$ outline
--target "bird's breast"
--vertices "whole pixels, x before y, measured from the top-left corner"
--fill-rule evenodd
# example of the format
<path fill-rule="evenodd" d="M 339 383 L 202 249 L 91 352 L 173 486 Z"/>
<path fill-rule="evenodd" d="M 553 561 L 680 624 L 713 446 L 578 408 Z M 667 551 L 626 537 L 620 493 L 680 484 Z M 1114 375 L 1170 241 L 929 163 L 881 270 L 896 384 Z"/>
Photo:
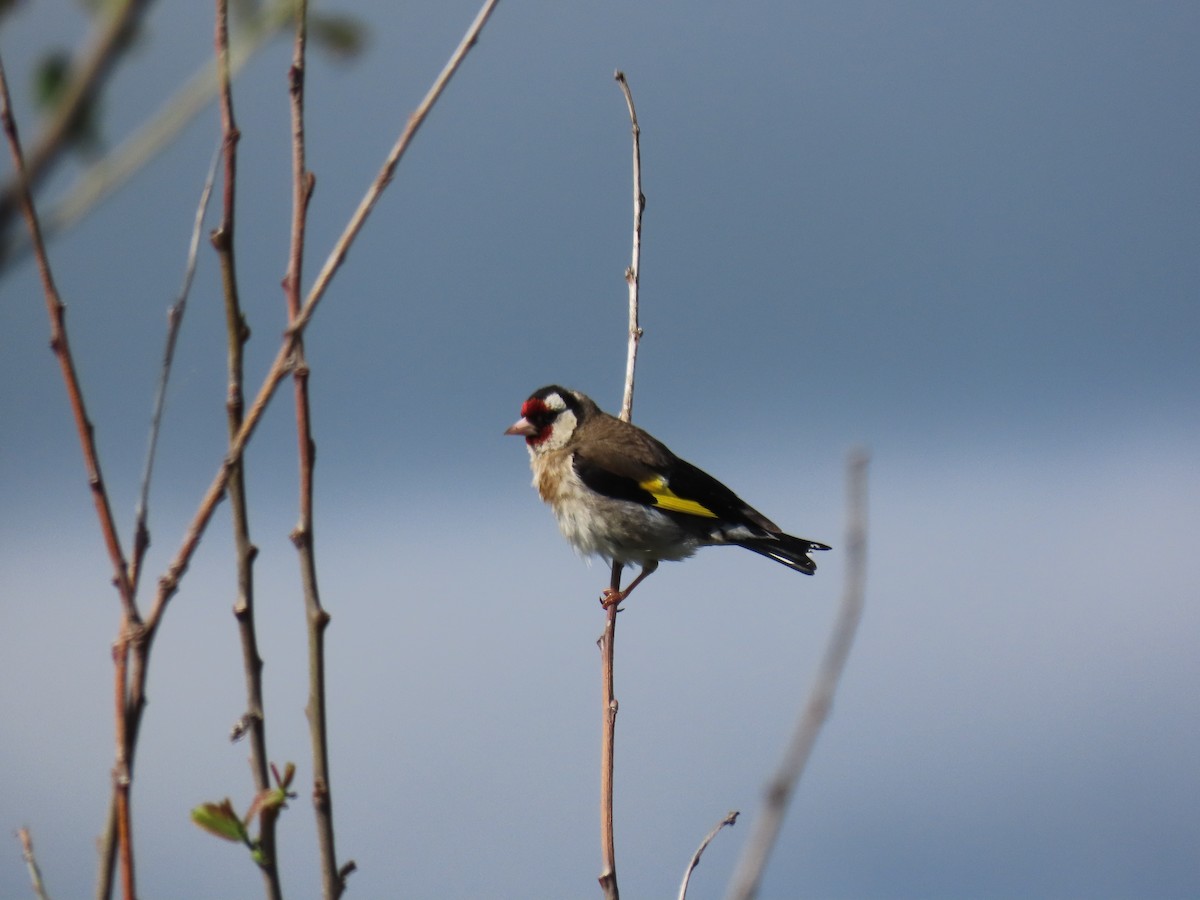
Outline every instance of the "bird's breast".
<path fill-rule="evenodd" d="M 531 464 L 533 475 L 533 484 L 544 502 L 555 505 L 562 499 L 565 481 L 571 465 L 570 456 L 560 452 L 552 451 L 547 453 L 536 454 L 531 457 Z"/>

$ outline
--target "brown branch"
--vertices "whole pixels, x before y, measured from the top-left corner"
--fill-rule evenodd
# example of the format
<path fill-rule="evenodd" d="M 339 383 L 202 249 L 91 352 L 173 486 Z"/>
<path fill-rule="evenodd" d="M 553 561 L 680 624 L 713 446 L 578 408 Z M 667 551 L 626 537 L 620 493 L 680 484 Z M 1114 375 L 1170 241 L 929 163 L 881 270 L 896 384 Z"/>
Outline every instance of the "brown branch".
<path fill-rule="evenodd" d="M 21 201 L 20 193 L 32 190 L 44 177 L 69 143 L 72 132 L 80 118 L 95 100 L 119 58 L 129 50 L 140 20 L 150 4 L 150 0 L 122 0 L 115 9 L 103 13 L 104 22 L 87 48 L 70 67 L 74 74 L 51 118 L 29 153 L 26 171 L 0 193 L 0 236 L 7 231 L 9 222 Z"/>
<path fill-rule="evenodd" d="M 740 812 L 736 811 L 730 811 L 723 820 L 716 825 L 704 838 L 691 859 L 683 878 L 677 900 L 685 900 L 691 876 L 698 865 L 703 853 L 722 828 L 735 825 Z"/>
<path fill-rule="evenodd" d="M 37 862 L 30 833 L 27 827 L 22 827 L 17 830 L 17 835 L 22 847 L 22 857 L 26 864 L 35 897 L 39 900 L 50 900 L 45 888 L 40 868 Z"/>
<path fill-rule="evenodd" d="M 117 726 L 115 732 L 115 762 L 112 775 L 113 783 L 112 807 L 115 811 L 115 847 L 119 858 L 123 897 L 127 900 L 136 899 L 135 876 L 132 841 L 132 816 L 130 807 L 132 776 L 132 756 L 128 735 L 128 720 L 126 706 L 126 690 L 131 639 L 124 629 L 113 648 L 114 670 L 114 719 Z M 111 861 L 108 877 L 111 881 Z M 110 841 L 109 846 L 114 846 L 114 842 Z"/>
<path fill-rule="evenodd" d="M 613 810 L 613 798 L 615 746 L 615 728 L 618 706 L 614 690 L 615 627 L 619 604 L 607 605 L 605 631 L 598 643 L 602 654 L 603 710 L 601 752 L 601 846 L 604 865 L 599 881 L 607 900 L 619 900 L 619 890 L 616 874 Z M 618 417 L 629 423 L 632 414 L 636 361 L 642 331 L 638 323 L 641 226 L 645 200 L 641 187 L 640 132 L 632 95 L 624 74 L 618 70 L 614 76 L 620 86 L 626 101 L 631 123 L 633 151 L 633 191 L 634 203 L 632 257 L 625 274 L 629 292 L 629 324 L 627 358 L 622 406 Z M 613 562 L 609 589 L 619 593 L 622 563 Z"/>
<path fill-rule="evenodd" d="M 862 451 L 854 451 L 847 458 L 847 480 L 846 576 L 839 612 L 815 680 L 779 769 L 767 785 L 764 808 L 741 855 L 727 895 L 730 900 L 750 900 L 757 895 L 765 867 L 796 785 L 803 772 L 819 733 L 827 717 L 862 614 L 865 584 L 867 529 L 867 454 Z"/>
<path fill-rule="evenodd" d="M 607 900 L 620 900 L 616 873 L 613 814 L 613 797 L 615 746 L 615 726 L 619 705 L 614 692 L 614 664 L 615 628 L 619 604 L 613 603 L 606 608 L 605 630 L 598 642 L 601 652 L 602 708 L 601 771 L 600 777 L 601 791 L 600 815 L 601 823 L 601 847 L 604 865 L 599 881 Z M 622 564 L 614 561 L 610 586 L 614 591 L 619 590 Z"/>
<path fill-rule="evenodd" d="M 310 373 L 304 354 L 303 338 L 296 339 L 293 374 L 299 473 L 299 520 L 291 536 L 298 553 L 308 632 L 309 697 L 306 709 L 310 730 L 313 771 L 312 796 L 317 829 L 324 897 L 337 898 L 345 891 L 345 879 L 355 866 L 352 861 L 339 869 L 336 853 L 326 711 L 324 634 L 331 618 L 321 604 L 316 568 L 313 523 L 313 486 L 315 455 L 308 384 Z M 292 134 L 293 200 L 288 266 L 283 282 L 290 324 L 295 322 L 301 310 L 301 283 L 307 212 L 316 180 L 306 166 L 304 111 L 307 35 L 307 0 L 299 0 L 296 9 L 295 36 L 289 82 Z"/>
<path fill-rule="evenodd" d="M 102 532 L 114 571 L 114 581 L 123 607 L 118 638 L 114 646 L 116 761 L 114 767 L 114 800 L 110 817 L 121 861 L 123 890 L 129 900 L 135 896 L 128 788 L 132 760 L 127 741 L 129 724 L 123 700 L 130 643 L 138 640 L 143 628 L 136 605 L 129 570 L 121 545 L 100 467 L 93 428 L 86 410 L 65 327 L 65 307 L 58 293 L 50 267 L 36 210 L 32 198 L 3 65 L 0 60 L 0 119 L 14 162 L 20 203 L 30 235 L 43 287 L 51 329 L 51 348 L 58 359 L 83 452 L 85 467 Z M 110 885 L 112 865 L 107 868 Z"/>
<path fill-rule="evenodd" d="M 233 106 L 228 20 L 228 0 L 216 0 L 214 45 L 217 65 L 218 95 L 222 127 L 222 155 L 224 163 L 222 220 L 210 237 L 218 256 L 222 277 L 227 339 L 227 423 L 230 442 L 236 437 L 244 418 L 244 350 L 250 334 L 240 305 L 235 252 L 235 220 L 237 177 L 237 147 L 240 137 Z M 251 771 L 258 797 L 271 788 L 265 729 L 265 710 L 261 676 L 263 664 L 258 648 L 254 613 L 255 603 L 253 564 L 258 552 L 250 537 L 244 455 L 239 457 L 230 469 L 227 491 L 229 497 L 237 575 L 237 596 L 233 608 L 241 643 L 247 695 L 246 726 L 249 737 Z M 259 815 L 259 864 L 267 897 L 278 900 L 282 897 L 277 863 L 276 834 L 277 809 L 269 809 Z"/>
<path fill-rule="evenodd" d="M 0 62 L 0 117 L 13 160 L 18 181 L 17 188 L 18 199 L 33 243 L 38 270 L 42 283 L 51 330 L 51 348 L 59 363 L 82 448 L 87 478 L 114 574 L 114 580 L 127 618 L 132 622 L 139 621 L 129 580 L 126 562 L 100 467 L 93 426 L 88 416 L 65 327 L 66 311 L 55 284 L 44 244 L 39 220 L 31 195 L 16 123 L 11 111 L 11 100 L 2 62 Z"/>

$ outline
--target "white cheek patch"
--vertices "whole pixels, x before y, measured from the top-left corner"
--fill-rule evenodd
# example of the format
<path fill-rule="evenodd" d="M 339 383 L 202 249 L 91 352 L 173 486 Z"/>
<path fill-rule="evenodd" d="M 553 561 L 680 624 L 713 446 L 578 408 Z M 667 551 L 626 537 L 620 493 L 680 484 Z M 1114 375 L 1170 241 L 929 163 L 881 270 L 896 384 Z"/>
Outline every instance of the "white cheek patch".
<path fill-rule="evenodd" d="M 563 405 L 562 410 L 552 424 L 549 436 L 537 446 L 542 450 L 554 450 L 559 449 L 565 445 L 572 435 L 577 425 L 577 420 L 575 414 Z M 553 399 L 562 400 L 557 395 L 553 395 Z"/>

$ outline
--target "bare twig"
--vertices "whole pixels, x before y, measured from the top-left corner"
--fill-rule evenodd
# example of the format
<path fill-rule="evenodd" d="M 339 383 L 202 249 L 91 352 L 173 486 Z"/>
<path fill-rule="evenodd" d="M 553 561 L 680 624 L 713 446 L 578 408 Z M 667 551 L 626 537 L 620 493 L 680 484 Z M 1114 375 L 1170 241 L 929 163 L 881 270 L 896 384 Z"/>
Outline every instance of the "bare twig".
<path fill-rule="evenodd" d="M 240 304 L 235 251 L 235 220 L 237 177 L 237 147 L 241 137 L 234 115 L 228 22 L 228 0 L 216 0 L 214 40 L 222 131 L 222 155 L 224 162 L 222 217 L 219 226 L 212 232 L 211 241 L 218 254 L 222 276 L 227 338 L 227 422 L 230 441 L 236 437 L 244 417 L 244 348 L 250 334 Z M 228 486 L 237 575 L 237 595 L 233 608 L 241 643 L 246 686 L 250 766 L 258 797 L 271 788 L 266 740 L 265 711 L 261 676 L 263 664 L 257 645 L 253 564 L 258 552 L 250 537 L 244 455 L 231 467 Z M 258 863 L 267 897 L 276 900 L 282 897 L 277 861 L 276 838 L 277 808 L 263 809 L 260 819 Z"/>
<path fill-rule="evenodd" d="M 623 72 L 617 71 L 614 76 L 620 86 L 626 101 L 631 122 L 633 154 L 633 231 L 631 263 L 626 272 L 626 279 L 629 289 L 629 334 L 624 394 L 620 416 L 625 421 L 631 421 L 636 361 L 640 340 L 643 335 L 638 319 L 638 294 L 640 279 L 640 261 L 642 218 L 646 200 L 641 187 L 640 129 L 630 88 Z"/>
<path fill-rule="evenodd" d="M 20 827 L 17 833 L 18 838 L 22 846 L 22 857 L 26 865 L 35 897 L 39 900 L 50 900 L 44 885 L 41 872 L 35 855 L 31 836 L 27 827 Z"/>
<path fill-rule="evenodd" d="M 37 185 L 68 144 L 73 130 L 88 106 L 94 102 L 117 61 L 130 47 L 139 22 L 150 4 L 149 0 L 120 0 L 112 9 L 96 16 L 102 22 L 90 44 L 71 65 L 72 78 L 46 127 L 36 140 L 29 154 L 25 173 L 18 181 L 7 186 L 0 198 L 0 235 L 5 233 L 20 201 L 20 193 Z"/>
<path fill-rule="evenodd" d="M 618 706 L 614 691 L 615 626 L 619 603 L 606 606 L 606 627 L 599 643 L 602 655 L 603 715 L 601 753 L 601 847 L 605 865 L 599 878 L 607 900 L 619 900 L 619 891 L 616 874 L 613 814 L 613 780 L 615 749 L 615 728 Z M 632 95 L 624 74 L 618 70 L 615 75 L 626 101 L 631 121 L 633 152 L 633 193 L 634 201 L 632 259 L 625 275 L 629 290 L 629 324 L 627 358 L 622 405 L 619 416 L 625 422 L 631 421 L 634 391 L 636 360 L 642 331 L 638 324 L 640 250 L 642 213 L 645 205 L 645 199 L 641 189 L 640 132 Z M 623 564 L 613 561 L 609 588 L 613 592 L 619 592 Z"/>
<path fill-rule="evenodd" d="M 35 207 L 31 195 L 17 128 L 12 113 L 7 80 L 0 60 L 0 120 L 13 158 L 18 187 L 18 197 L 29 231 L 43 287 L 51 329 L 51 347 L 59 362 L 83 451 L 85 467 L 102 532 L 109 554 L 122 607 L 122 619 L 118 636 L 113 648 L 115 689 L 117 700 L 115 711 L 116 758 L 113 773 L 114 797 L 110 819 L 121 861 L 123 891 L 128 900 L 135 897 L 129 802 L 131 759 L 126 751 L 129 722 L 123 704 L 124 690 L 130 644 L 138 639 L 142 631 L 142 624 L 111 507 L 100 468 L 93 427 L 87 413 L 65 328 L 65 309 L 53 279 Z M 112 864 L 108 868 L 110 885 Z"/>
<path fill-rule="evenodd" d="M 299 493 L 299 520 L 290 537 L 298 551 L 308 631 L 309 697 L 306 710 L 310 728 L 313 768 L 312 796 L 320 850 L 323 896 L 334 899 L 344 893 L 347 875 L 354 870 L 353 860 L 341 867 L 337 864 L 326 714 L 324 635 L 331 618 L 321 604 L 316 567 L 313 522 L 313 486 L 315 455 L 308 387 L 310 372 L 304 353 L 303 337 L 295 341 L 293 374 L 295 411 L 298 443 Z M 316 180 L 307 168 L 304 117 L 307 36 L 307 0 L 297 3 L 293 57 L 289 73 L 289 85 L 292 131 L 293 201 L 288 265 L 283 284 L 290 323 L 295 321 L 301 309 L 301 283 L 307 212 Z"/>
<path fill-rule="evenodd" d="M 730 885 L 728 900 L 748 900 L 756 896 L 768 858 L 779 832 L 788 804 L 813 748 L 816 738 L 828 715 L 838 682 L 845 665 L 863 609 L 866 562 L 867 523 L 867 454 L 862 451 L 853 451 L 847 461 L 846 578 L 838 615 L 812 689 L 780 766 L 766 788 L 764 808 L 743 851 Z"/>
<path fill-rule="evenodd" d="M 30 191 L 16 123 L 12 115 L 9 91 L 3 65 L 0 60 L 0 117 L 18 177 L 17 198 L 23 212 L 33 244 L 51 326 L 51 347 L 59 362 L 82 447 L 87 477 L 113 569 L 115 582 L 127 615 L 134 622 L 138 621 L 125 558 L 102 475 L 92 426 L 87 413 L 65 328 L 66 311 L 55 284 L 43 240 L 40 224 Z"/>
<path fill-rule="evenodd" d="M 711 842 L 723 827 L 735 825 L 739 815 L 739 811 L 730 811 L 723 820 L 716 825 L 705 837 L 695 852 L 683 877 L 677 900 L 685 900 L 690 879 L 692 873 L 699 864 L 701 856 Z"/>
<path fill-rule="evenodd" d="M 148 526 L 148 501 L 157 444 L 164 410 L 167 387 L 172 366 L 174 353 L 195 271 L 201 230 L 215 178 L 216 168 L 220 157 L 219 150 L 214 155 L 201 194 L 194 220 L 182 284 L 175 302 L 168 310 L 168 326 L 161 369 L 154 400 L 147 449 L 136 510 L 134 549 L 131 563 L 130 580 L 134 593 L 138 587 L 142 562 L 150 541 Z"/>
<path fill-rule="evenodd" d="M 619 891 L 616 874 L 613 814 L 613 783 L 615 748 L 615 726 L 619 705 L 614 692 L 614 662 L 615 628 L 619 604 L 613 603 L 606 608 L 605 630 L 598 642 L 601 651 L 602 699 L 601 784 L 600 816 L 601 820 L 601 848 L 605 865 L 598 880 L 608 900 L 619 900 Z M 613 590 L 619 589 L 622 564 L 614 561 L 610 584 Z"/>

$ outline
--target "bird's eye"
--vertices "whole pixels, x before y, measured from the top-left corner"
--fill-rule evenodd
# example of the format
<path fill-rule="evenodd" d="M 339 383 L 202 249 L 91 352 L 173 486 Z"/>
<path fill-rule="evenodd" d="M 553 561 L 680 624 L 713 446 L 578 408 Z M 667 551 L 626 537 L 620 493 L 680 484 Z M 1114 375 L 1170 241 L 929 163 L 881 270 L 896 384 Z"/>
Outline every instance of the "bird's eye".
<path fill-rule="evenodd" d="M 530 422 L 540 428 L 551 423 L 557 416 L 557 411 L 549 409 L 540 398 L 531 398 L 525 402 L 522 408 L 522 416 Z"/>

